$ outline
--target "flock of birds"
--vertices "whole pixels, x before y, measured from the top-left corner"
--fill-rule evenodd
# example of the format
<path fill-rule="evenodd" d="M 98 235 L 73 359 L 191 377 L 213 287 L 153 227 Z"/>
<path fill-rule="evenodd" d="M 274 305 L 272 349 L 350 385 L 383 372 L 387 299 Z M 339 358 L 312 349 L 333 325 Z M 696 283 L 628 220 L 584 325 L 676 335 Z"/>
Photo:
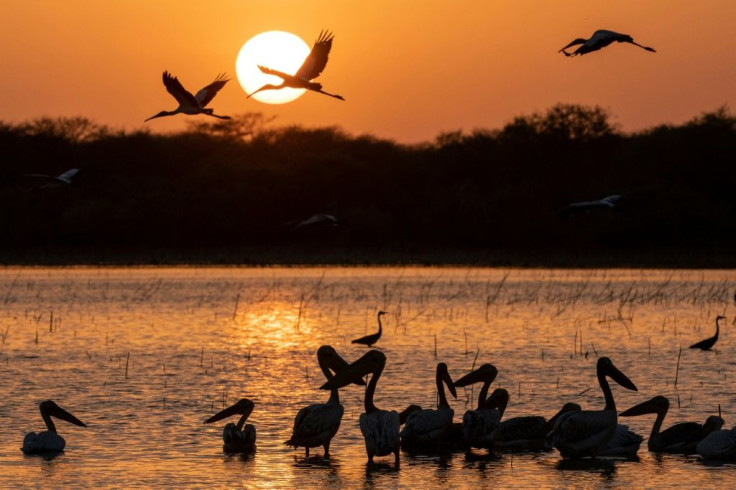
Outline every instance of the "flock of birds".
<path fill-rule="evenodd" d="M 438 363 L 435 376 L 438 398 L 437 409 L 425 409 L 413 404 L 400 412 L 378 408 L 374 402 L 376 387 L 386 364 L 386 355 L 374 348 L 350 365 L 328 344 L 317 350 L 317 361 L 327 381 L 319 388 L 331 391 L 328 401 L 303 407 L 296 415 L 291 436 L 284 444 L 295 448 L 304 447 L 307 459 L 311 448 L 323 447 L 325 459 L 330 457 L 330 445 L 340 426 L 344 412 L 339 397 L 339 390 L 352 384 L 365 386 L 364 411 L 359 418 L 359 426 L 364 439 L 369 464 L 373 464 L 374 458 L 393 455 L 396 468 L 400 467 L 400 451 L 432 453 L 464 449 L 469 455 L 475 449 L 488 451 L 489 456 L 495 451 L 546 451 L 557 449 L 563 458 L 610 457 L 635 458 L 644 438 L 620 423 L 618 418 L 656 414 L 648 442 L 648 449 L 656 453 L 697 454 L 706 459 L 736 460 L 736 427 L 730 430 L 721 429 L 725 421 L 719 416 L 708 416 L 704 423 L 681 422 L 661 431 L 670 403 L 665 396 L 656 396 L 618 414 L 609 379 L 629 390 L 638 391 L 636 385 L 606 356 L 597 360 L 596 374 L 605 402 L 604 408 L 584 410 L 577 403 L 566 403 L 548 420 L 539 415 L 502 419 L 510 397 L 506 389 L 496 389 L 488 396 L 491 385 L 498 375 L 498 369 L 491 364 L 485 364 L 454 381 L 445 363 Z M 207 425 L 239 414 L 238 424 L 228 423 L 223 430 L 223 452 L 251 454 L 256 451 L 256 428 L 246 421 L 255 408 L 251 400 L 244 398 L 204 421 Z M 48 431 L 26 434 L 21 450 L 28 455 L 63 451 L 66 441 L 57 434 L 52 417 L 86 428 L 84 423 L 49 399 L 40 404 L 40 411 Z M 466 411 L 461 422 L 454 422 L 454 411 L 448 402 L 446 390 L 457 399 L 457 388 L 482 383 L 475 409 Z M 381 318 L 386 312 L 378 311 L 379 332 L 352 341 L 370 347 L 380 340 L 382 332 Z M 717 331 L 714 337 L 695 344 L 690 347 L 711 350 L 718 337 L 718 323 L 726 317 L 718 316 L 716 320 Z"/>

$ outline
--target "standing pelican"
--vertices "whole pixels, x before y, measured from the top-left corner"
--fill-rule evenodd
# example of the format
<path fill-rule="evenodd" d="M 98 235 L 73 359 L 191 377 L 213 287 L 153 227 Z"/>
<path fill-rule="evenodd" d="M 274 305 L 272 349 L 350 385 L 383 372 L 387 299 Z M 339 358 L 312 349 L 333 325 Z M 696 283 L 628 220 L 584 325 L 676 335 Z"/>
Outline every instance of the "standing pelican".
<path fill-rule="evenodd" d="M 334 35 L 328 31 L 321 31 L 311 51 L 295 75 L 291 75 L 264 66 L 258 65 L 259 70 L 266 74 L 278 76 L 284 81 L 279 85 L 267 84 L 258 89 L 247 96 L 248 99 L 255 94 L 264 90 L 275 90 L 287 87 L 311 90 L 320 93 L 342 100 L 345 100 L 342 96 L 325 92 L 320 83 L 311 82 L 311 80 L 318 77 L 326 67 Z"/>
<path fill-rule="evenodd" d="M 400 450 L 400 438 L 399 434 L 400 418 L 398 412 L 378 409 L 374 404 L 373 399 L 377 383 L 385 367 L 386 357 L 381 351 L 371 350 L 349 366 L 335 375 L 332 379 L 323 385 L 320 389 L 335 389 L 349 384 L 353 379 L 372 373 L 371 379 L 367 386 L 364 399 L 365 413 L 360 415 L 359 424 L 364 437 L 369 464 L 373 463 L 374 456 L 384 456 L 394 453 L 396 469 L 400 466 L 399 454 Z"/>
<path fill-rule="evenodd" d="M 558 51 L 563 53 L 567 56 L 583 55 L 590 52 L 598 50 L 609 45 L 614 42 L 627 42 L 651 52 L 656 52 L 656 50 L 650 47 L 643 46 L 635 42 L 632 37 L 626 34 L 622 34 L 607 30 L 596 30 L 589 39 L 577 38 Z M 572 53 L 565 52 L 565 49 L 578 44 L 582 45 Z"/>
<path fill-rule="evenodd" d="M 382 327 L 381 316 L 387 314 L 385 311 L 379 311 L 377 315 L 377 322 L 378 320 L 379 329 L 377 333 L 371 334 L 351 341 L 351 343 L 356 344 L 362 344 L 370 347 L 377 342 L 380 338 L 382 334 Z"/>
<path fill-rule="evenodd" d="M 223 116 L 214 114 L 212 108 L 206 108 L 207 104 L 211 101 L 220 89 L 229 81 L 224 74 L 218 75 L 214 81 L 193 95 L 182 86 L 177 77 L 173 76 L 166 71 L 163 71 L 163 82 L 167 90 L 177 101 L 180 105 L 173 111 L 162 111 L 155 115 L 150 117 L 143 122 L 145 122 L 158 117 L 169 116 L 181 113 L 189 115 L 203 114 L 222 119 L 230 119 L 230 116 Z"/>
<path fill-rule="evenodd" d="M 648 440 L 648 450 L 654 452 L 660 452 L 686 454 L 694 454 L 697 444 L 711 432 L 721 429 L 724 422 L 719 416 L 709 416 L 704 424 L 693 422 L 686 422 L 678 423 L 660 432 L 664 420 L 669 408 L 669 400 L 663 396 L 656 396 L 621 413 L 620 416 L 635 416 L 656 413 L 657 415 Z"/>
<path fill-rule="evenodd" d="M 60 407 L 53 400 L 47 400 L 39 404 L 40 412 L 48 430 L 37 433 L 31 432 L 25 435 L 21 450 L 26 454 L 36 454 L 50 452 L 60 452 L 64 450 L 66 443 L 63 437 L 57 434 L 54 422 L 52 421 L 51 417 L 55 417 L 81 427 L 87 427 L 86 425 L 70 413 Z"/>
<path fill-rule="evenodd" d="M 223 410 L 209 418 L 204 423 L 211 423 L 235 415 L 242 415 L 237 424 L 229 423 L 223 428 L 223 452 L 228 453 L 251 453 L 256 451 L 256 428 L 251 424 L 244 425 L 254 408 L 254 404 L 250 399 L 243 398 L 233 405 Z"/>
<path fill-rule="evenodd" d="M 438 363 L 436 370 L 436 384 L 439 397 L 437 410 L 428 409 L 416 411 L 407 417 L 405 425 L 400 434 L 402 447 L 406 449 L 416 450 L 421 448 L 426 449 L 439 449 L 452 425 L 454 410 L 449 406 L 446 396 L 444 387 L 445 383 L 453 397 L 457 398 L 456 390 L 445 363 Z"/>
<path fill-rule="evenodd" d="M 696 449 L 697 454 L 703 458 L 708 460 L 715 459 L 719 460 L 732 461 L 736 460 L 736 426 L 730 430 L 723 429 L 714 431 L 709 434 L 701 441 L 697 444 Z"/>
<path fill-rule="evenodd" d="M 291 438 L 284 443 L 295 448 L 304 446 L 307 459 L 311 447 L 324 446 L 324 457 L 328 459 L 331 440 L 335 435 L 339 428 L 344 411 L 343 407 L 339 401 L 338 388 L 333 388 L 329 399 L 326 403 L 310 405 L 301 409 L 296 415 Z M 338 373 L 348 366 L 347 362 L 339 356 L 333 347 L 325 345 L 320 347 L 317 352 L 318 362 L 328 382 L 334 376 L 330 370 Z M 361 385 L 366 385 L 362 378 L 356 377 L 349 382 Z"/>
<path fill-rule="evenodd" d="M 494 365 L 484 363 L 482 366 L 454 382 L 454 386 L 462 387 L 479 382 L 484 382 L 478 397 L 478 404 L 476 410 L 467 410 L 463 417 L 463 444 L 468 452 L 472 448 L 478 448 L 492 450 L 495 436 L 500 421 L 501 415 L 495 404 L 489 404 L 486 398 L 490 385 L 497 376 L 498 372 Z M 499 402 L 497 398 L 494 402 Z"/>
<path fill-rule="evenodd" d="M 719 337 L 719 320 L 727 318 L 724 316 L 718 315 L 716 318 L 716 332 L 714 336 L 703 340 L 692 345 L 688 348 L 694 349 L 709 350 L 714 346 L 717 341 Z"/>
<path fill-rule="evenodd" d="M 635 385 L 621 371 L 617 369 L 608 357 L 600 357 L 597 363 L 597 378 L 605 398 L 605 406 L 603 410 L 572 411 L 559 417 L 551 434 L 548 443 L 557 448 L 563 457 L 576 457 L 595 456 L 606 447 L 616 433 L 618 423 L 615 403 L 610 387 L 606 378 L 609 377 L 627 389 L 638 391 Z"/>

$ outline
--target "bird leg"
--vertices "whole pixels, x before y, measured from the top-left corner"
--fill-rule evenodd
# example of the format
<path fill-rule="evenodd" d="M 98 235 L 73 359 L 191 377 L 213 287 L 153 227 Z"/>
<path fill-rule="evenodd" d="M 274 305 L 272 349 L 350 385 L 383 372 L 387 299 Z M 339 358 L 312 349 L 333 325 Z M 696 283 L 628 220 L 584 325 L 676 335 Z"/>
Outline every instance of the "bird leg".
<path fill-rule="evenodd" d="M 329 453 L 330 441 L 329 441 L 324 444 L 324 458 L 329 458 Z"/>

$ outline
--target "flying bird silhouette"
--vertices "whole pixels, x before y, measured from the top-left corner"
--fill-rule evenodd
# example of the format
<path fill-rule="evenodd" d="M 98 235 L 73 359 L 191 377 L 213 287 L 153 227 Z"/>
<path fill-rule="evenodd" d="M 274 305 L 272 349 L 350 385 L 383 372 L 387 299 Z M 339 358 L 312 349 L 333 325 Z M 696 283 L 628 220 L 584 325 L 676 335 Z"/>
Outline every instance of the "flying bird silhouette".
<path fill-rule="evenodd" d="M 280 85 L 267 84 L 258 89 L 247 96 L 248 99 L 255 94 L 264 90 L 277 90 L 287 87 L 310 90 L 330 96 L 344 101 L 345 100 L 342 96 L 326 92 L 322 90 L 322 84 L 310 81 L 319 76 L 325 68 L 332 45 L 334 35 L 328 31 L 321 31 L 311 51 L 295 75 L 291 75 L 260 65 L 257 66 L 263 73 L 277 76 L 283 79 Z"/>
<path fill-rule="evenodd" d="M 585 201 L 572 203 L 570 204 L 560 211 L 560 217 L 567 218 L 580 213 L 596 209 L 608 209 L 615 208 L 617 202 L 623 197 L 620 195 L 612 195 L 604 198 L 592 201 Z"/>
<path fill-rule="evenodd" d="M 183 87 L 178 78 L 165 71 L 163 73 L 163 82 L 167 90 L 177 101 L 180 105 L 173 111 L 162 111 L 155 115 L 150 117 L 143 122 L 145 122 L 155 118 L 174 115 L 180 113 L 190 115 L 203 114 L 222 119 L 230 119 L 230 116 L 223 116 L 214 114 L 212 108 L 206 108 L 207 105 L 229 80 L 225 74 L 219 74 L 213 82 L 198 91 L 196 95 L 193 95 Z"/>
<path fill-rule="evenodd" d="M 72 180 L 80 170 L 77 168 L 72 168 L 57 176 L 53 176 L 45 174 L 23 174 L 23 177 L 46 180 L 46 182 L 38 188 L 51 188 L 64 186 L 72 184 Z"/>
<path fill-rule="evenodd" d="M 584 55 L 590 52 L 596 51 L 609 45 L 614 42 L 627 42 L 651 52 L 657 52 L 653 48 L 644 46 L 636 43 L 630 35 L 618 33 L 613 31 L 605 30 L 596 30 L 589 39 L 579 38 L 574 40 L 560 50 L 566 56 Z M 578 44 L 582 45 L 572 53 L 564 51 L 570 47 Z"/>

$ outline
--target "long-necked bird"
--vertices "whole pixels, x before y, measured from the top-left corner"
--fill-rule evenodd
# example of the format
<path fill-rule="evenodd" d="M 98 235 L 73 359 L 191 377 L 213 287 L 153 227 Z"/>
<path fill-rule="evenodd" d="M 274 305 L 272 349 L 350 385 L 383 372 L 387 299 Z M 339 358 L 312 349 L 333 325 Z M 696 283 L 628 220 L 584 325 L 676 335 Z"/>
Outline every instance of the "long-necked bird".
<path fill-rule="evenodd" d="M 53 452 L 60 452 L 64 450 L 66 443 L 63 437 L 57 434 L 55 425 L 50 417 L 55 417 L 81 427 L 88 427 L 73 415 L 60 407 L 50 399 L 39 404 L 40 412 L 48 430 L 37 433 L 31 432 L 25 435 L 21 450 L 26 454 L 37 454 Z"/>
<path fill-rule="evenodd" d="M 589 39 L 577 38 L 558 51 L 563 53 L 567 56 L 583 55 L 587 53 L 595 51 L 607 46 L 614 42 L 627 42 L 651 52 L 657 52 L 653 48 L 641 45 L 635 42 L 630 35 L 618 33 L 613 31 L 605 30 L 596 30 Z M 565 52 L 566 49 L 575 45 L 582 45 L 572 53 Z"/>
<path fill-rule="evenodd" d="M 155 115 L 150 117 L 143 122 L 145 122 L 155 118 L 174 115 L 180 113 L 190 115 L 203 114 L 222 119 L 230 119 L 231 116 L 215 115 L 212 108 L 206 108 L 207 105 L 229 80 L 224 74 L 219 74 L 213 82 L 198 91 L 196 95 L 193 95 L 183 87 L 178 78 L 165 71 L 163 73 L 163 82 L 167 90 L 177 101 L 180 105 L 173 111 L 162 111 Z"/>
<path fill-rule="evenodd" d="M 719 315 L 716 318 L 716 331 L 714 336 L 703 340 L 692 345 L 688 348 L 694 349 L 709 350 L 713 348 L 719 337 L 719 321 L 727 317 Z"/>
<path fill-rule="evenodd" d="M 205 425 L 235 415 L 241 415 L 237 424 L 229 423 L 223 428 L 223 452 L 228 453 L 253 453 L 256 449 L 256 428 L 251 424 L 244 425 L 254 408 L 254 404 L 250 399 L 243 398 L 231 406 L 223 410 L 204 421 Z"/>
<path fill-rule="evenodd" d="M 377 318 L 379 329 L 376 333 L 364 336 L 360 338 L 352 340 L 351 343 L 356 344 L 361 344 L 370 347 L 374 344 L 381 338 L 382 332 L 382 326 L 381 317 L 388 313 L 384 311 L 379 311 L 377 314 Z"/>
<path fill-rule="evenodd" d="M 263 73 L 280 77 L 284 81 L 279 85 L 267 84 L 248 95 L 248 99 L 255 94 L 264 90 L 276 90 L 288 87 L 299 89 L 305 89 L 310 90 L 330 96 L 341 100 L 345 100 L 342 96 L 326 92 L 322 90 L 322 84 L 310 81 L 319 76 L 325 68 L 332 45 L 334 35 L 328 31 L 321 31 L 319 36 L 315 42 L 311 51 L 299 69 L 296 74 L 292 75 L 260 65 L 258 67 Z"/>

